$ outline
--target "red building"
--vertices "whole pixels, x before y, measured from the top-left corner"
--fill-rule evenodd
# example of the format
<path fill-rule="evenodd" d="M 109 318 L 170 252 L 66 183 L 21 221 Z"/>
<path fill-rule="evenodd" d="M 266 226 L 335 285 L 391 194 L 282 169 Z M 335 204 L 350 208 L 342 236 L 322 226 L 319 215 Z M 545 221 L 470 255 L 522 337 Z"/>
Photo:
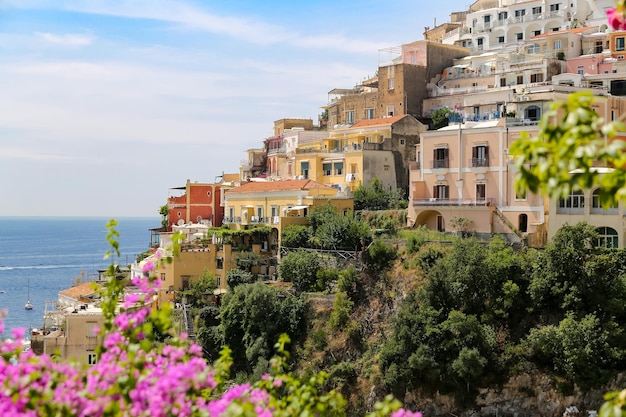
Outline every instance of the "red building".
<path fill-rule="evenodd" d="M 185 186 L 172 188 L 172 190 L 180 190 L 185 192 L 181 195 L 177 196 L 170 196 L 168 199 L 168 225 L 167 230 L 172 231 L 172 224 L 199 223 L 206 224 L 210 226 L 221 226 L 224 215 L 224 208 L 221 203 L 221 184 L 212 184 L 193 182 L 193 183 L 188 180 Z"/>

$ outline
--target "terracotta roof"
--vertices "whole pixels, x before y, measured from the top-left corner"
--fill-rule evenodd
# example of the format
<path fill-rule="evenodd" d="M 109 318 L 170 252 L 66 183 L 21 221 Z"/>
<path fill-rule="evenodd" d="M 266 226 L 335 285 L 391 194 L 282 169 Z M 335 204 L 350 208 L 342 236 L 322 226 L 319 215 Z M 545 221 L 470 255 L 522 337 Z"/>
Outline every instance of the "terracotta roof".
<path fill-rule="evenodd" d="M 302 180 L 265 181 L 259 182 L 253 181 L 247 182 L 238 187 L 226 191 L 226 193 L 254 193 L 280 191 L 296 191 L 314 189 L 326 189 L 333 188 L 309 179 L 304 179 Z"/>
<path fill-rule="evenodd" d="M 66 289 L 59 292 L 59 295 L 62 295 L 76 299 L 91 294 L 95 292 L 93 287 L 94 283 L 90 282 L 86 282 Z"/>
<path fill-rule="evenodd" d="M 598 28 L 596 27 L 581 27 L 577 28 L 569 29 L 565 30 L 553 31 L 546 32 L 532 37 L 532 39 L 538 39 L 552 35 L 567 33 L 575 33 L 573 34 L 584 32 L 593 29 Z"/>
<path fill-rule="evenodd" d="M 392 124 L 398 121 L 407 116 L 408 115 L 397 115 L 399 116 L 386 117 L 382 118 L 368 119 L 362 120 L 351 126 L 350 128 L 358 128 L 374 126 L 387 126 Z"/>

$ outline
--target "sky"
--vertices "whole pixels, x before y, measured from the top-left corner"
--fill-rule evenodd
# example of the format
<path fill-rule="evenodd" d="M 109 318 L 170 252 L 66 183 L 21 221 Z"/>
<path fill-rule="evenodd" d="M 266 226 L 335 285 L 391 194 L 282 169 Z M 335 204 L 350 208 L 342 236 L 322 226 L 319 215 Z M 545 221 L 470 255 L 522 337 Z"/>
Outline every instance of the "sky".
<path fill-rule="evenodd" d="M 423 39 L 424 27 L 447 21 L 450 12 L 465 9 L 469 4 L 459 0 L 417 1 L 324 0 L 312 1 L 89 0 L 0 0 L 0 216 L 53 216 L 158 217 L 159 209 L 187 180 L 210 183 L 223 173 L 236 173 L 247 149 L 261 147 L 264 139 L 273 135 L 273 121 L 285 118 L 312 118 L 316 124 L 322 107 L 328 102 L 328 91 L 337 88 L 350 88 L 376 73 L 379 60 L 389 56 L 379 51 Z"/>

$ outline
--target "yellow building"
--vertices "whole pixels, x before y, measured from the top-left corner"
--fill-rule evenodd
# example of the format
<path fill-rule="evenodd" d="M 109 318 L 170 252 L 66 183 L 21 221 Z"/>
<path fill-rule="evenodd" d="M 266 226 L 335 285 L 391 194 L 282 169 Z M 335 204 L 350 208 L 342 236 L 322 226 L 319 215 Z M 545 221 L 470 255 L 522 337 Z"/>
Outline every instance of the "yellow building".
<path fill-rule="evenodd" d="M 407 191 L 409 182 L 408 173 L 410 162 L 416 160 L 415 147 L 419 143 L 420 133 L 426 131 L 426 127 L 416 119 L 409 115 L 396 116 L 362 120 L 352 126 L 336 129 L 328 133 L 329 137 L 318 142 L 307 143 L 297 147 L 294 159 L 297 178 L 312 179 L 323 184 L 343 190 L 349 189 L 354 190 L 359 184 L 368 184 L 374 177 L 378 178 L 386 189 L 400 188 Z"/>
<path fill-rule="evenodd" d="M 277 279 L 277 263 L 281 232 L 284 227 L 295 224 L 308 224 L 307 216 L 312 209 L 330 202 L 340 213 L 347 214 L 353 212 L 353 199 L 337 195 L 338 189 L 309 180 L 287 180 L 283 181 L 249 181 L 224 192 L 224 203 L 226 211 L 224 222 L 230 228 L 226 233 L 222 230 L 200 229 L 198 225 L 181 226 L 182 238 L 180 252 L 172 258 L 172 263 L 164 263 L 154 272 L 161 282 L 159 303 L 180 301 L 179 291 L 185 290 L 207 270 L 215 275 L 217 287 L 215 294 L 225 293 L 228 289 L 226 278 L 228 271 L 234 268 L 245 269 L 252 273 L 259 280 L 269 281 Z M 172 233 L 162 233 L 158 252 L 132 266 L 132 277 L 141 276 L 143 266 L 148 262 L 154 262 L 171 255 Z"/>

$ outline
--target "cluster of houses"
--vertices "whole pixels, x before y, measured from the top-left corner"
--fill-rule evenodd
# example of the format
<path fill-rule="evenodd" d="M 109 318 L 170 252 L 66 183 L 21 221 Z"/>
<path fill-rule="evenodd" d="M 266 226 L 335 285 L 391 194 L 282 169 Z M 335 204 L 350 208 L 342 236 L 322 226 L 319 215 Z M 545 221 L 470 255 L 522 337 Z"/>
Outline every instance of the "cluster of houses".
<path fill-rule="evenodd" d="M 539 194 L 515 190 L 515 168 L 508 148 L 525 132 L 536 135 L 538 122 L 551 103 L 583 90 L 594 95 L 593 109 L 608 122 L 620 118 L 626 109 L 626 32 L 614 31 L 606 25 L 606 10 L 614 6 L 613 0 L 476 0 L 468 9 L 451 13 L 450 21 L 425 29 L 423 40 L 381 50 L 376 75 L 350 88 L 333 88 L 318 120 L 285 118 L 275 121 L 273 136 L 263 139 L 260 147 L 247 150 L 237 173 L 223 174 L 210 183 L 191 182 L 171 190 L 166 226 L 152 231 L 154 251 L 166 251 L 174 231 L 185 235 L 179 256 L 156 272 L 163 285 L 157 303 L 176 302 L 178 292 L 186 289 L 208 269 L 216 278 L 216 296 L 227 291 L 226 275 L 230 269 L 241 267 L 242 254 L 254 254 L 255 263 L 247 268 L 258 278 L 269 282 L 276 281 L 281 232 L 287 226 L 307 223 L 307 216 L 314 208 L 329 202 L 342 214 L 354 212 L 352 191 L 377 177 L 385 189 L 402 189 L 408 197 L 408 225 L 448 232 L 453 218 L 466 218 L 472 232 L 488 235 L 501 234 L 511 241 L 542 248 L 565 223 L 574 224 L 584 220 L 595 227 L 599 235 L 597 245 L 624 248 L 624 205 L 602 209 L 596 190 L 573 191 L 568 198 L 554 200 Z M 447 109 L 450 116 L 446 126 L 436 129 L 431 116 L 440 109 Z M 227 239 L 207 232 L 211 226 L 249 232 L 233 235 Z M 138 275 L 150 257 L 131 266 L 130 274 Z M 68 344 L 69 328 L 54 337 L 65 337 L 49 345 Z M 69 314 L 89 316 L 89 307 L 73 309 Z"/>

